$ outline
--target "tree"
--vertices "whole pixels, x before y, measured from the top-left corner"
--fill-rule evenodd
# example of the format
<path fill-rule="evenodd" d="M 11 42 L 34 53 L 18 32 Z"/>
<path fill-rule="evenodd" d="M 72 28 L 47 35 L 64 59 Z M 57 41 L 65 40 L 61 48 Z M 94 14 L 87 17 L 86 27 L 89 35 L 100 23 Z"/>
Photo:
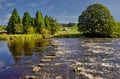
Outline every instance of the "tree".
<path fill-rule="evenodd" d="M 59 29 L 60 31 L 60 24 L 57 23 L 59 22 L 55 21 L 57 20 L 51 17 L 49 17 L 49 22 L 51 30 L 51 32 L 50 30 L 51 34 L 55 34 Z"/>
<path fill-rule="evenodd" d="M 51 30 L 49 21 L 49 17 L 46 15 L 44 20 L 46 28 L 46 29 L 50 31 Z"/>
<path fill-rule="evenodd" d="M 23 27 L 23 32 L 26 33 L 27 33 L 27 29 L 30 25 L 31 27 L 31 20 L 32 20 L 30 15 L 29 12 L 25 12 L 23 18 L 23 23 L 22 21 Z"/>
<path fill-rule="evenodd" d="M 78 24 L 74 23 L 69 23 L 68 22 L 67 27 L 74 27 Z"/>
<path fill-rule="evenodd" d="M 36 29 L 37 27 L 37 32 L 40 33 L 42 33 L 42 31 L 45 27 L 44 20 L 41 12 L 37 11 L 36 13 L 35 24 Z"/>
<path fill-rule="evenodd" d="M 115 23 L 114 24 L 114 19 L 112 15 L 111 17 L 110 11 L 104 6 L 100 4 L 95 4 L 88 6 L 86 10 L 83 12 L 82 13 L 79 17 L 78 22 L 79 20 L 78 26 L 78 30 L 84 34 L 82 35 L 93 37 L 109 37 L 112 32 L 112 29 Z"/>
<path fill-rule="evenodd" d="M 22 19 L 20 19 L 20 23 L 14 25 L 17 27 L 14 27 L 15 33 L 16 34 L 22 34 L 23 32 L 23 30 Z"/>
<path fill-rule="evenodd" d="M 30 20 L 31 26 L 33 26 L 34 28 L 35 24 L 35 18 L 31 18 L 31 22 Z"/>
<path fill-rule="evenodd" d="M 20 17 L 18 13 L 16 8 L 15 8 L 12 13 L 12 15 L 9 20 L 8 23 L 7 30 L 9 34 L 14 34 L 15 32 L 15 28 L 18 26 L 16 25 L 20 23 Z"/>

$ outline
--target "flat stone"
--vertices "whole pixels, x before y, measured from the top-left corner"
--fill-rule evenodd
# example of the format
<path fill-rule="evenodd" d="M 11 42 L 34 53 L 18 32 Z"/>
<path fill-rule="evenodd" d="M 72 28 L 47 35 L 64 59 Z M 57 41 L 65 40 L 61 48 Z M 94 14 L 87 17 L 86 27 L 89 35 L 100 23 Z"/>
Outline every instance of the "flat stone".
<path fill-rule="evenodd" d="M 38 63 L 38 67 L 43 67 L 49 64 L 40 63 L 39 65 Z"/>
<path fill-rule="evenodd" d="M 41 59 L 40 62 L 51 62 L 53 60 L 49 59 Z"/>
<path fill-rule="evenodd" d="M 44 56 L 45 59 L 53 59 L 57 56 L 52 56 L 46 55 L 48 56 Z"/>
<path fill-rule="evenodd" d="M 39 72 L 41 68 L 41 67 L 36 66 L 36 67 L 33 68 L 33 72 Z"/>
<path fill-rule="evenodd" d="M 50 53 L 50 54 L 45 55 L 47 56 L 56 56 L 56 54 L 54 53 Z"/>
<path fill-rule="evenodd" d="M 24 79 L 36 79 L 36 76 L 25 76 Z"/>

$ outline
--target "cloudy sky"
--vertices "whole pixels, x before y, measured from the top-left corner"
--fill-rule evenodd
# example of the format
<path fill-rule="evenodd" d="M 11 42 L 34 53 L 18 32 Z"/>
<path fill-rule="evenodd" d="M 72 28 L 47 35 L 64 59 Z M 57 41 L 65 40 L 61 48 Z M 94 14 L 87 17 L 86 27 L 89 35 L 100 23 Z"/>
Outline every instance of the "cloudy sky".
<path fill-rule="evenodd" d="M 20 16 L 23 17 L 23 15 L 25 11 L 29 11 L 30 15 L 33 17 L 35 17 L 36 10 L 37 12 L 38 10 L 42 12 L 43 16 L 47 15 L 46 14 L 56 19 L 57 19 L 58 22 L 63 23 L 76 22 L 77 24 L 78 20 L 78 17 L 81 13 L 83 11 L 91 4 L 98 3 L 100 3 L 107 7 L 110 11 L 111 13 L 114 17 L 116 21 L 120 21 L 120 0 L 0 0 L 0 25 L 7 25 L 8 20 L 11 15 L 13 9 L 16 8 L 18 11 Z"/>

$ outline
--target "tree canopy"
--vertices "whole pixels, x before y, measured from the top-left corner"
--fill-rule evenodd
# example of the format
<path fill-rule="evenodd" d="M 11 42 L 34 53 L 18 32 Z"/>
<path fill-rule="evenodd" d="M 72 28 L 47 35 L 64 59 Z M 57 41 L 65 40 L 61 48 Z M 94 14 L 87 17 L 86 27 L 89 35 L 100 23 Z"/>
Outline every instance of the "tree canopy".
<path fill-rule="evenodd" d="M 90 37 L 109 37 L 112 32 L 112 28 L 114 27 L 115 22 L 113 17 L 110 13 L 110 11 L 106 7 L 102 5 L 97 3 L 98 4 L 93 4 L 87 7 L 87 8 L 85 11 L 81 12 L 83 13 L 79 16 L 78 23 L 79 21 L 78 26 L 79 29 L 78 30 L 83 33 L 83 35 Z"/>
<path fill-rule="evenodd" d="M 45 28 L 44 19 L 41 12 L 39 11 L 36 12 L 35 25 L 36 29 L 37 27 L 37 32 L 40 33 L 42 33 L 42 30 Z"/>
<path fill-rule="evenodd" d="M 13 34 L 15 33 L 16 29 L 15 29 L 20 22 L 20 17 L 16 8 L 15 8 L 12 13 L 12 15 L 9 20 L 7 28 L 8 33 Z"/>
<path fill-rule="evenodd" d="M 26 33 L 27 33 L 27 29 L 30 25 L 31 27 L 31 17 L 29 13 L 30 12 L 25 12 L 23 16 L 22 25 L 23 23 L 23 32 Z"/>

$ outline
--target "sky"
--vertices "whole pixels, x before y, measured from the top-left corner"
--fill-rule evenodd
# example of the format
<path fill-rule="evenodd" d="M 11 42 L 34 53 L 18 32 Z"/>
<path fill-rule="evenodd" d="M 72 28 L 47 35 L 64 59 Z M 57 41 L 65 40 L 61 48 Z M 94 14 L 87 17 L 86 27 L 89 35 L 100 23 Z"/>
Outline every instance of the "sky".
<path fill-rule="evenodd" d="M 43 16 L 47 15 L 52 17 L 56 19 L 59 23 L 78 23 L 78 18 L 81 14 L 84 10 L 85 11 L 88 6 L 92 4 L 99 3 L 105 6 L 110 10 L 111 14 L 114 18 L 116 21 L 120 21 L 120 0 L 0 0 L 0 25 L 7 25 L 9 19 L 11 15 L 14 8 L 16 8 L 21 18 L 23 17 L 24 12 L 28 11 L 30 13 L 31 17 L 35 17 L 36 12 L 38 11 L 42 12 Z"/>

